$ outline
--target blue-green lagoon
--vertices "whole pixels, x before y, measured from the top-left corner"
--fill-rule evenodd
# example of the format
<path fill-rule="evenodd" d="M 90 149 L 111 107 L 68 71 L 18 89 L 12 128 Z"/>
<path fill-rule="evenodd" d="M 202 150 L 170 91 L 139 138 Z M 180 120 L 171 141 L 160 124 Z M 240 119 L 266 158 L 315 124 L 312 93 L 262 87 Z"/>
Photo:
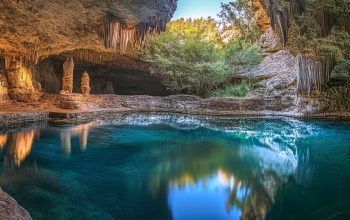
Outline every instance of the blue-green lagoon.
<path fill-rule="evenodd" d="M 61 219 L 84 220 L 88 219 L 147 220 L 205 220 L 264 219 L 350 219 L 350 122 L 318 121 L 302 121 L 286 118 L 247 118 L 207 117 L 161 114 L 148 115 L 144 114 L 134 115 L 115 116 L 79 125 L 51 125 L 45 122 L 16 129 L 4 129 L 0 130 L 1 165 L 0 186 L 30 212 L 33 219 Z"/>

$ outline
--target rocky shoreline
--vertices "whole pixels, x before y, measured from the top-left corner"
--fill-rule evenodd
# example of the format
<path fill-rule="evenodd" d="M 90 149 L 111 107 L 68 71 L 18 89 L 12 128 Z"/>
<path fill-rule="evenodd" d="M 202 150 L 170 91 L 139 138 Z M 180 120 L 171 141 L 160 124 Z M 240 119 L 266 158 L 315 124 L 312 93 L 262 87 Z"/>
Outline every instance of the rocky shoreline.
<path fill-rule="evenodd" d="M 259 99 L 254 97 L 240 98 L 218 98 L 202 99 L 195 96 L 183 95 L 179 95 L 163 97 L 139 96 L 99 95 L 91 95 L 87 97 L 77 94 L 71 94 L 68 102 L 74 102 L 75 109 L 65 109 L 58 107 L 67 100 L 59 95 L 46 95 L 45 100 L 54 100 L 49 105 L 43 101 L 44 105 L 30 106 L 21 105 L 21 108 L 16 107 L 16 103 L 11 105 L 6 105 L 6 111 L 0 112 L 0 128 L 19 127 L 36 122 L 50 122 L 60 124 L 79 123 L 83 123 L 98 119 L 107 119 L 134 113 L 175 113 L 192 115 L 215 116 L 238 117 L 280 117 L 278 116 L 308 119 L 350 119 L 350 111 L 316 112 L 309 113 L 304 111 L 299 111 L 297 107 L 292 104 L 286 108 L 286 105 L 280 105 L 274 100 Z M 5 219 L 24 220 L 31 219 L 29 213 L 22 208 L 16 201 L 4 192 L 0 190 L 0 219 Z"/>
<path fill-rule="evenodd" d="M 274 100 L 265 100 L 252 97 L 250 98 L 218 98 L 202 99 L 196 96 L 182 95 L 177 95 L 164 97 L 142 96 L 97 95 L 91 95 L 88 97 L 83 97 L 77 93 L 70 96 L 70 102 L 74 102 L 75 109 L 54 108 L 51 106 L 47 108 L 37 108 L 33 107 L 16 112 L 16 106 L 14 105 L 11 111 L 0 112 L 0 126 L 14 126 L 21 123 L 28 123 L 36 121 L 55 120 L 64 120 L 69 121 L 99 118 L 107 114 L 113 114 L 145 112 L 154 112 L 175 113 L 195 115 L 220 116 L 244 117 L 253 116 L 261 117 L 268 116 L 282 116 L 298 118 L 327 118 L 336 119 L 340 118 L 345 119 L 350 118 L 350 111 L 327 111 L 323 112 L 319 111 L 315 108 L 313 112 L 307 111 L 291 104 L 291 106 L 280 105 Z M 59 106 L 67 99 L 61 99 L 59 95 L 50 95 L 49 99 L 54 100 L 53 106 Z"/>
<path fill-rule="evenodd" d="M 32 219 L 29 213 L 22 207 L 17 203 L 18 202 L 6 193 L 0 188 L 0 219 L 13 220 L 30 220 Z"/>

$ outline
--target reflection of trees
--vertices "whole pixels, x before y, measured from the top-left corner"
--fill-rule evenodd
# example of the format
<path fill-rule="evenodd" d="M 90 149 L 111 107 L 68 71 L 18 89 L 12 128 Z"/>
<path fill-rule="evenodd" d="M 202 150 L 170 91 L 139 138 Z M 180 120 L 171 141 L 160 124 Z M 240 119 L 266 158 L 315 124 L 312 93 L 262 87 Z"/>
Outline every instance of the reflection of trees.
<path fill-rule="evenodd" d="M 79 147 L 81 151 L 85 151 L 87 147 L 88 141 L 89 129 L 90 131 L 91 127 L 95 126 L 95 122 L 79 125 L 62 130 L 60 132 L 61 148 L 65 154 L 70 154 L 71 152 L 71 141 L 73 137 L 78 137 L 79 141 Z"/>
<path fill-rule="evenodd" d="M 18 131 L 13 133 L 8 134 L 0 135 L 0 147 L 2 148 L 7 142 L 7 146 L 5 148 L 4 163 L 4 167 L 12 167 L 14 166 L 19 167 L 21 164 L 30 153 L 34 140 L 37 131 L 33 128 L 30 128 L 30 129 Z"/>
<path fill-rule="evenodd" d="M 170 187 L 175 187 L 182 188 L 188 185 L 193 187 L 200 182 L 206 187 L 210 182 L 214 175 L 219 180 L 221 187 L 224 187 L 228 194 L 226 205 L 228 213 L 234 207 L 241 209 L 241 219 L 264 219 L 272 204 L 277 193 L 280 189 L 283 182 L 288 178 L 276 170 L 270 169 L 262 169 L 259 163 L 258 158 L 254 158 L 254 151 L 250 157 L 241 154 L 243 148 L 247 146 L 237 143 L 238 146 L 228 146 L 226 142 L 212 141 L 208 141 L 195 144 L 181 143 L 181 146 L 188 146 L 180 150 L 167 154 L 166 159 L 157 167 L 156 174 L 152 180 L 151 188 L 155 194 L 160 191 L 165 185 L 169 184 L 168 179 L 170 182 Z"/>

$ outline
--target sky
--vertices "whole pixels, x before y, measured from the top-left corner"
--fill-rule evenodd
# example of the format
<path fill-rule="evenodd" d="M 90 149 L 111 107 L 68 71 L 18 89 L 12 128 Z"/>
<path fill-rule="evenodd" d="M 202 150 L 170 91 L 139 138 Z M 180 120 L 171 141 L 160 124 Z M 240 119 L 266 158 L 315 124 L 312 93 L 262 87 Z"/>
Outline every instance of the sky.
<path fill-rule="evenodd" d="M 230 1 L 231 0 L 178 0 L 178 6 L 177 10 L 174 15 L 173 20 L 175 20 L 181 18 L 202 18 L 200 17 L 206 18 L 209 16 L 214 17 L 212 18 L 217 18 L 217 15 L 220 11 L 220 4 L 221 2 L 226 3 Z"/>

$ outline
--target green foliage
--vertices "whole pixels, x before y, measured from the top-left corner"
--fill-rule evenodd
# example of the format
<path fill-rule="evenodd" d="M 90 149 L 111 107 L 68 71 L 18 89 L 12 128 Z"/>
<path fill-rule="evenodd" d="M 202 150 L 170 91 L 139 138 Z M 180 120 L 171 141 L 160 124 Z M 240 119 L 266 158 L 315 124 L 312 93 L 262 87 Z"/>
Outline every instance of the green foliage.
<path fill-rule="evenodd" d="M 288 48 L 297 53 L 317 54 L 318 56 L 327 55 L 335 55 L 337 59 L 342 59 L 349 56 L 350 35 L 345 30 L 345 26 L 349 24 L 350 4 L 349 0 L 308 0 L 310 1 L 305 1 L 304 10 L 301 15 L 297 16 L 295 20 L 291 19 L 291 26 L 289 34 Z"/>
<path fill-rule="evenodd" d="M 203 38 L 203 34 L 207 36 L 207 34 L 204 30 L 206 26 L 202 24 L 199 30 L 187 31 L 178 27 L 181 22 L 171 23 L 169 29 L 164 33 L 159 34 L 148 41 L 142 52 L 143 58 L 153 64 L 153 71 L 161 76 L 166 87 L 172 92 L 177 93 L 194 94 L 202 97 L 206 97 L 220 84 L 225 80 L 225 74 L 228 73 L 229 67 L 223 58 L 220 48 L 216 47 L 211 38 Z M 197 22 L 188 21 L 187 28 L 193 27 L 189 24 L 194 24 L 194 29 L 198 28 Z M 175 30 L 179 30 L 177 33 Z M 211 23 L 210 19 L 208 22 Z"/>
<path fill-rule="evenodd" d="M 245 97 L 253 88 L 252 84 L 248 83 L 247 83 L 243 81 L 239 84 L 235 85 L 231 85 L 226 87 L 222 89 L 217 90 L 214 94 L 215 95 L 226 97 Z"/>
<path fill-rule="evenodd" d="M 350 60 L 342 60 L 338 61 L 333 72 L 333 74 L 332 78 L 339 80 L 345 81 L 349 83 L 350 81 Z"/>
<path fill-rule="evenodd" d="M 226 4 L 222 3 L 221 6 L 222 9 L 219 15 L 223 22 L 237 28 L 239 30 L 241 38 L 239 39 L 240 41 L 253 43 L 257 40 L 261 33 L 259 29 L 255 20 L 254 12 L 251 6 L 251 0 L 233 0 Z"/>
<path fill-rule="evenodd" d="M 260 47 L 254 45 L 248 44 L 243 44 L 238 42 L 234 42 L 226 46 L 225 51 L 225 56 L 228 61 L 233 68 L 233 69 L 237 71 L 242 70 L 242 69 L 247 70 L 251 69 L 257 65 L 260 64 L 263 59 L 262 51 Z"/>
<path fill-rule="evenodd" d="M 235 71 L 235 70 L 248 69 L 259 63 L 262 58 L 261 51 L 255 46 L 245 43 L 233 43 L 226 45 L 221 41 L 216 28 L 216 22 L 212 19 L 187 20 L 181 19 L 180 20 L 169 23 L 167 31 L 151 38 L 146 42 L 146 46 L 141 51 L 141 55 L 144 60 L 152 64 L 152 72 L 162 77 L 163 82 L 168 89 L 174 93 L 180 93 L 197 95 L 203 97 L 207 97 L 220 86 L 225 82 L 226 75 Z"/>
<path fill-rule="evenodd" d="M 181 18 L 168 24 L 167 28 L 167 32 L 169 32 L 173 34 L 174 35 L 185 38 L 199 38 L 205 41 L 214 42 L 212 43 L 217 43 L 219 39 L 217 25 L 215 20 L 211 18 L 205 19 L 202 18 L 198 19 L 188 19 L 188 20 Z"/>

